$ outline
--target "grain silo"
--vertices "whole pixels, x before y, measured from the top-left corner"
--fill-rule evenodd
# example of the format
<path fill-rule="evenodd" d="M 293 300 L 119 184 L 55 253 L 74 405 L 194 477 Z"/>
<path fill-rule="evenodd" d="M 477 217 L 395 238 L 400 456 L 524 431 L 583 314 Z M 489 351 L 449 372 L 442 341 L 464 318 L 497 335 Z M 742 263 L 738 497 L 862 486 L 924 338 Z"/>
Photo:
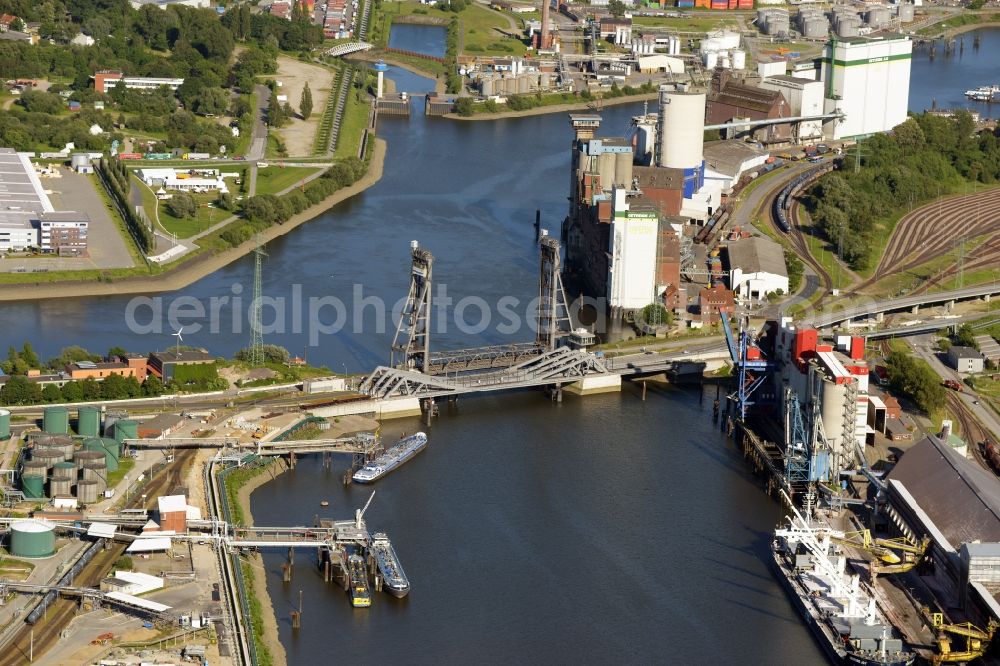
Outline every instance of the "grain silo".
<path fill-rule="evenodd" d="M 17 557 L 30 558 L 38 558 L 49 557 L 55 553 L 55 534 L 54 527 L 45 521 L 30 519 L 13 522 L 10 529 L 10 544 L 11 554 Z"/>
<path fill-rule="evenodd" d="M 99 486 L 97 481 L 89 480 L 82 480 L 77 483 L 77 499 L 82 504 L 92 504 L 97 502 L 100 495 Z"/>

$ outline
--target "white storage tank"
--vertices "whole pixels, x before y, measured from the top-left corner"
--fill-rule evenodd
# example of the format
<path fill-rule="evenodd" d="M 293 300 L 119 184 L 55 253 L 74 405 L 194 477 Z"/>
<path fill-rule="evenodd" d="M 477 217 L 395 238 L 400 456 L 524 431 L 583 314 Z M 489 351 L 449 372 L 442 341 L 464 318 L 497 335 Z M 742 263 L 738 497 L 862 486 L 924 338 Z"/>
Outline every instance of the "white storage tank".
<path fill-rule="evenodd" d="M 730 55 L 723 53 L 721 56 L 719 63 L 722 68 L 727 69 L 731 69 L 732 65 Z"/>
<path fill-rule="evenodd" d="M 890 20 L 891 14 L 889 9 L 885 7 L 874 7 L 867 12 L 867 24 L 872 27 L 879 27 L 885 25 Z"/>
<path fill-rule="evenodd" d="M 804 37 L 811 38 L 823 38 L 827 36 L 828 30 L 828 22 L 823 18 L 810 18 L 805 21 L 802 27 L 802 33 Z"/>
<path fill-rule="evenodd" d="M 907 3 L 900 3 L 897 8 L 898 17 L 902 23 L 913 22 L 915 13 L 914 5 Z"/>
<path fill-rule="evenodd" d="M 746 52 L 742 50 L 738 49 L 732 52 L 732 68 L 735 70 L 744 70 L 746 67 Z"/>
<path fill-rule="evenodd" d="M 703 54 L 703 63 L 705 68 L 710 70 L 715 68 L 718 64 L 718 53 L 714 51 L 711 51 Z"/>
<path fill-rule="evenodd" d="M 660 138 L 658 166 L 671 168 L 688 169 L 700 168 L 703 162 L 703 149 L 706 97 L 705 93 L 683 93 L 661 89 L 659 96 Z"/>

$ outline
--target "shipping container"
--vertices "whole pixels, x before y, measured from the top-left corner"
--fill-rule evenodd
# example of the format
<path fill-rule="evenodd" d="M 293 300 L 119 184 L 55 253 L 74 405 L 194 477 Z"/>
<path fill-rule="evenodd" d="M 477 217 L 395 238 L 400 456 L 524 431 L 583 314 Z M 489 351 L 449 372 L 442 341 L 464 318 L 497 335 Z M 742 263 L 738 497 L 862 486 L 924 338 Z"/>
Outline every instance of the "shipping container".
<path fill-rule="evenodd" d="M 151 160 L 165 160 L 172 159 L 173 155 L 170 153 L 146 153 L 145 158 Z"/>
<path fill-rule="evenodd" d="M 189 160 L 201 160 L 210 159 L 211 155 L 208 153 L 185 153 L 182 159 Z"/>
<path fill-rule="evenodd" d="M 680 8 L 694 8 L 694 0 L 678 0 L 676 7 Z"/>
<path fill-rule="evenodd" d="M 135 160 L 142 159 L 143 155 L 140 153 L 118 153 L 118 159 L 123 160 Z"/>

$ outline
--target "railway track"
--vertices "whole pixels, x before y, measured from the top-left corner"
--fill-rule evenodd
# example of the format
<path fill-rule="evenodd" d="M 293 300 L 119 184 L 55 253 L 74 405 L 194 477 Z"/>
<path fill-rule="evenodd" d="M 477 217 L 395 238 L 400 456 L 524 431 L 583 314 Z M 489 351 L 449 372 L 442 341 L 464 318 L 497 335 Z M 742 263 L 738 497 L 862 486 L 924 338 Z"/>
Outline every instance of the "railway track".
<path fill-rule="evenodd" d="M 822 291 L 821 297 L 816 301 L 815 306 L 820 305 L 825 300 L 832 290 L 833 282 L 829 273 L 812 254 L 807 242 L 799 226 L 798 213 L 800 202 L 796 199 L 791 200 L 788 210 L 789 232 L 782 229 L 775 218 L 773 202 L 778 193 L 777 192 L 769 198 L 767 208 L 769 212 L 767 217 L 769 225 L 779 236 L 787 238 L 794 251 L 813 271 L 819 278 Z"/>
<path fill-rule="evenodd" d="M 948 396 L 947 403 L 950 411 L 954 415 L 959 427 L 959 433 L 977 462 L 988 471 L 994 472 L 980 450 L 979 443 L 991 439 L 990 433 L 980 425 L 978 421 L 959 396 L 952 391 Z"/>
<path fill-rule="evenodd" d="M 51 605 L 42 618 L 32 626 L 26 624 L 0 654 L 0 666 L 21 666 L 29 662 L 29 656 L 37 658 L 59 641 L 61 632 L 78 613 L 78 604 L 77 600 L 60 597 Z M 169 464 L 162 474 L 156 475 L 144 489 L 147 500 L 145 508 L 151 508 L 160 494 L 184 483 L 183 479 L 194 460 L 195 450 L 191 449 L 179 452 L 174 463 Z M 95 556 L 76 578 L 74 584 L 84 587 L 98 587 L 107 572 L 124 553 L 126 548 L 124 544 L 113 543 L 110 547 Z M 127 508 L 139 508 L 143 495 L 138 495 L 126 504 Z"/>

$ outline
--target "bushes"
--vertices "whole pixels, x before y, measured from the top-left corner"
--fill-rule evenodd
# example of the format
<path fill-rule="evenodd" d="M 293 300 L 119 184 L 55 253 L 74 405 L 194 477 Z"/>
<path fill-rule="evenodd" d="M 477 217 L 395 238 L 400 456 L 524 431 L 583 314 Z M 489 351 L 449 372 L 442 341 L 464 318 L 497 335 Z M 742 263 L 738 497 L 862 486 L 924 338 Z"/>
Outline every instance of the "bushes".
<path fill-rule="evenodd" d="M 175 218 L 182 219 L 196 216 L 197 209 L 197 205 L 193 197 L 186 193 L 176 193 L 166 203 L 166 211 Z"/>
<path fill-rule="evenodd" d="M 944 408 L 946 400 L 946 392 L 937 373 L 924 361 L 916 359 L 904 353 L 894 351 L 886 358 L 886 364 L 890 385 L 893 390 L 909 398 L 925 413 L 931 414 Z"/>
<path fill-rule="evenodd" d="M 96 170 L 101 180 L 123 218 L 127 228 L 140 250 L 144 253 L 149 253 L 155 246 L 155 240 L 152 231 L 129 204 L 128 192 L 130 188 L 129 174 L 123 162 L 117 159 L 101 159 L 96 162 Z"/>

